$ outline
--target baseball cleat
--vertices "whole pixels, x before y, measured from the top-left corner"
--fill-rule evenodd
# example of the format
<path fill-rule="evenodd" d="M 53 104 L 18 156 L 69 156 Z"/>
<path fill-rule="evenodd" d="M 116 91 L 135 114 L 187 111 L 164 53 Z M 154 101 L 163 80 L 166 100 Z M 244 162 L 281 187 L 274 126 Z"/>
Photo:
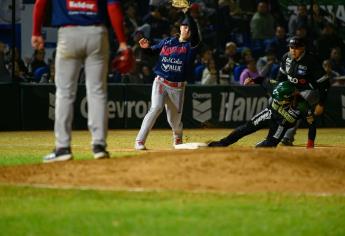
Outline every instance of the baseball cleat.
<path fill-rule="evenodd" d="M 285 137 L 281 140 L 281 144 L 284 146 L 293 146 L 293 140 L 292 140 L 288 138 L 285 138 Z"/>
<path fill-rule="evenodd" d="M 97 159 L 103 159 L 110 158 L 109 152 L 107 151 L 105 146 L 104 145 L 100 145 L 96 144 L 97 145 L 93 145 L 93 150 L 94 158 Z"/>
<path fill-rule="evenodd" d="M 73 155 L 72 155 L 70 147 L 66 147 L 68 148 L 57 148 L 53 150 L 53 152 L 43 157 L 43 163 L 48 163 L 62 161 L 72 160 L 73 159 Z"/>
<path fill-rule="evenodd" d="M 136 141 L 134 149 L 135 148 L 137 150 L 146 150 L 146 148 L 143 141 Z"/>
<path fill-rule="evenodd" d="M 314 148 L 315 144 L 314 145 L 314 140 L 308 139 L 308 141 L 306 147 L 307 149 L 311 149 Z"/>
<path fill-rule="evenodd" d="M 179 145 L 183 143 L 183 141 L 182 137 L 174 137 L 174 146 Z"/>

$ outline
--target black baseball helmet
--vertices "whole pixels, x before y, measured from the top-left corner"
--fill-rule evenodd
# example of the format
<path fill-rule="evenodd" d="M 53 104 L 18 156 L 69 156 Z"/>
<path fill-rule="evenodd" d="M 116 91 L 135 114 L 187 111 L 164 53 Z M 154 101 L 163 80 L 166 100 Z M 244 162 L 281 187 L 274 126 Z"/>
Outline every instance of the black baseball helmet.
<path fill-rule="evenodd" d="M 292 48 L 296 48 L 305 47 L 305 43 L 303 38 L 302 40 L 302 38 L 297 36 L 294 36 L 290 38 L 288 44 L 288 46 Z"/>

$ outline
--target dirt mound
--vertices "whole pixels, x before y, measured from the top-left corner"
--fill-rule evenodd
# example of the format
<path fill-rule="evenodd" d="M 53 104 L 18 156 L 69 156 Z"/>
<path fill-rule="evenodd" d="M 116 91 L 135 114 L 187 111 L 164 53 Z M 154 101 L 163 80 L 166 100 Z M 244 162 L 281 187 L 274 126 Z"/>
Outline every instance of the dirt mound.
<path fill-rule="evenodd" d="M 134 190 L 169 190 L 246 193 L 251 192 L 278 192 L 301 193 L 334 194 L 345 194 L 345 156 L 344 149 L 324 148 L 310 150 L 295 148 L 262 149 L 246 148 L 227 148 L 225 149 L 208 149 L 184 151 L 176 151 L 146 152 L 141 155 L 131 157 L 102 160 L 72 161 L 60 163 L 28 165 L 7 167 L 0 167 L 0 183 L 5 183 L 44 186 L 63 187 L 83 187 L 99 189 Z"/>

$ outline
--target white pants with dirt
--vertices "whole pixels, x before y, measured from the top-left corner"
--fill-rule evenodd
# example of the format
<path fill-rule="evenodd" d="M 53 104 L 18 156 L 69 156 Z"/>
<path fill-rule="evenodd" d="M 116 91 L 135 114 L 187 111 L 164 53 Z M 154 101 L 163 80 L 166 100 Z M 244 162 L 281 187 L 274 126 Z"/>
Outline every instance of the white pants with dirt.
<path fill-rule="evenodd" d="M 136 142 L 140 142 L 145 143 L 145 142 L 150 131 L 155 124 L 156 120 L 163 110 L 165 105 L 167 116 L 168 122 L 173 132 L 173 137 L 182 139 L 183 125 L 181 120 L 182 118 L 182 112 L 184 100 L 185 82 L 171 82 L 157 76 L 153 83 L 151 97 L 151 106 L 142 123 L 141 128 L 136 138 Z"/>
<path fill-rule="evenodd" d="M 70 147 L 71 143 L 71 135 L 75 97 L 77 92 L 78 78 L 81 66 L 84 64 L 86 80 L 86 87 L 88 106 L 88 126 L 92 136 L 92 144 L 106 145 L 106 141 L 108 121 L 106 105 L 107 101 L 107 73 L 109 53 L 108 30 L 103 26 L 72 26 L 70 27 L 61 27 L 58 31 L 58 38 L 56 58 L 55 64 L 56 68 L 56 75 L 55 79 L 56 87 L 55 127 L 54 127 L 56 139 L 56 148 Z"/>

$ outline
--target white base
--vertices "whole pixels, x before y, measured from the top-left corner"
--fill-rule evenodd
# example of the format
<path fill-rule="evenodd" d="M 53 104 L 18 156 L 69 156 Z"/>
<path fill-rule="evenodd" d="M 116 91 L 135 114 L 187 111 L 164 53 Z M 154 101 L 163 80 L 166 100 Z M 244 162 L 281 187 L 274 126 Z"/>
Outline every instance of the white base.
<path fill-rule="evenodd" d="M 196 149 L 204 147 L 205 147 L 209 146 L 205 143 L 191 142 L 193 143 L 186 143 L 175 145 L 174 146 L 175 149 L 185 149 L 189 150 L 192 149 Z"/>

